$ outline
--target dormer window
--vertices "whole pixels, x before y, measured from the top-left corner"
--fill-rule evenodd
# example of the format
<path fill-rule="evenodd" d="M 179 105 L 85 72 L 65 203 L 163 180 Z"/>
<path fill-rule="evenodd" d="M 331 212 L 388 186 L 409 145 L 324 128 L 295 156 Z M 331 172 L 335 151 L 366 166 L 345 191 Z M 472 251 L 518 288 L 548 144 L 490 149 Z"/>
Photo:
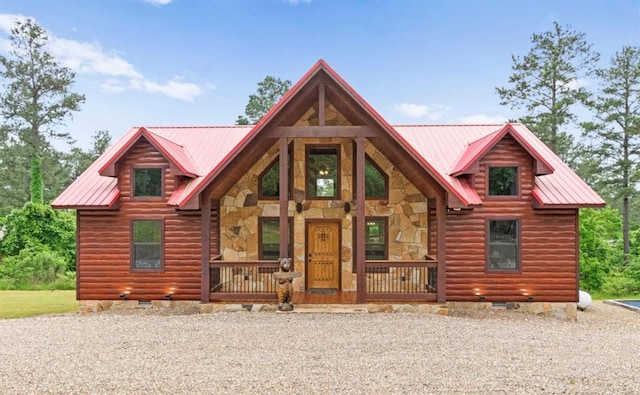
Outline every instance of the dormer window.
<path fill-rule="evenodd" d="M 518 196 L 518 167 L 489 167 L 488 174 L 488 196 Z"/>
<path fill-rule="evenodd" d="M 163 197 L 163 169 L 158 167 L 159 168 L 133 168 L 133 178 L 132 182 L 133 186 L 133 197 Z"/>

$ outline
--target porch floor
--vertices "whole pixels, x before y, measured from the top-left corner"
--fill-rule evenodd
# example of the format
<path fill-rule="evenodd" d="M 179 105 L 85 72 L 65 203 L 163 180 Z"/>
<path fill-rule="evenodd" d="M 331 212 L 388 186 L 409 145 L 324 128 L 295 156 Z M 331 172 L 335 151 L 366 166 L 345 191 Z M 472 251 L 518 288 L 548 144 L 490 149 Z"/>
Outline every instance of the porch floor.
<path fill-rule="evenodd" d="M 356 292 L 350 292 L 320 293 L 315 293 L 308 291 L 302 292 L 294 292 L 293 299 L 293 305 L 302 304 L 356 304 Z"/>

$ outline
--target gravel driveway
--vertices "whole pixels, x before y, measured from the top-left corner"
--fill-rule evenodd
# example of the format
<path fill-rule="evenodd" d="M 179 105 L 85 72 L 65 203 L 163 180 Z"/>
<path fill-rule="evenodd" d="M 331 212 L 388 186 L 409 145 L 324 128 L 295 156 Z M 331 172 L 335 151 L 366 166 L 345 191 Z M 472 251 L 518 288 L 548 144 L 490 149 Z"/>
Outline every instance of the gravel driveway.
<path fill-rule="evenodd" d="M 374 394 L 402 393 L 487 394 L 551 393 L 626 394 L 640 393 L 640 314 L 596 302 L 585 312 L 579 312 L 577 323 L 500 311 L 464 313 L 451 317 L 417 314 L 312 314 L 250 313 L 184 314 L 179 310 L 147 309 L 82 315 L 73 314 L 0 321 L 0 394 L 60 393 L 191 393 L 218 394 L 293 393 L 308 394 L 351 393 Z"/>

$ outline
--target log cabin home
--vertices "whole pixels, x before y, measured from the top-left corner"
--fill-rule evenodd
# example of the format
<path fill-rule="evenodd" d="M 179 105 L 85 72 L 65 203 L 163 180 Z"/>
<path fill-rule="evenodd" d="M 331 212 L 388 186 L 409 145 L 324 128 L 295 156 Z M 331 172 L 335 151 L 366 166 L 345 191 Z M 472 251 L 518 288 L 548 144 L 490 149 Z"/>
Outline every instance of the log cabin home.
<path fill-rule="evenodd" d="M 246 303 L 276 300 L 276 288 L 271 273 L 278 270 L 278 258 L 292 257 L 294 270 L 303 274 L 293 284 L 300 303 L 316 295 L 333 294 L 333 301 L 341 303 L 549 302 L 574 304 L 578 300 L 579 272 L 578 210 L 583 207 L 603 207 L 604 201 L 524 125 L 515 123 L 496 125 L 390 125 L 324 61 L 320 59 L 256 125 L 212 127 L 134 127 L 121 137 L 52 203 L 55 208 L 77 210 L 77 298 L 82 301 L 135 300 L 184 300 L 205 303 L 232 301 Z"/>

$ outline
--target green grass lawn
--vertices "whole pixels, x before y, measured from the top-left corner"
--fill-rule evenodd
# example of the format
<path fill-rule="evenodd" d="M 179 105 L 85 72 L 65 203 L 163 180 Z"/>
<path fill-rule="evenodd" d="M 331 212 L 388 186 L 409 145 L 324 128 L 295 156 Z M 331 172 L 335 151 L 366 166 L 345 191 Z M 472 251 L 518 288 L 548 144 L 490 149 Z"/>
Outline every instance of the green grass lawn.
<path fill-rule="evenodd" d="M 76 290 L 58 290 L 48 291 L 0 291 L 0 318 L 19 318 L 43 314 L 58 313 L 64 313 L 76 311 L 78 307 L 78 303 L 75 299 Z"/>

